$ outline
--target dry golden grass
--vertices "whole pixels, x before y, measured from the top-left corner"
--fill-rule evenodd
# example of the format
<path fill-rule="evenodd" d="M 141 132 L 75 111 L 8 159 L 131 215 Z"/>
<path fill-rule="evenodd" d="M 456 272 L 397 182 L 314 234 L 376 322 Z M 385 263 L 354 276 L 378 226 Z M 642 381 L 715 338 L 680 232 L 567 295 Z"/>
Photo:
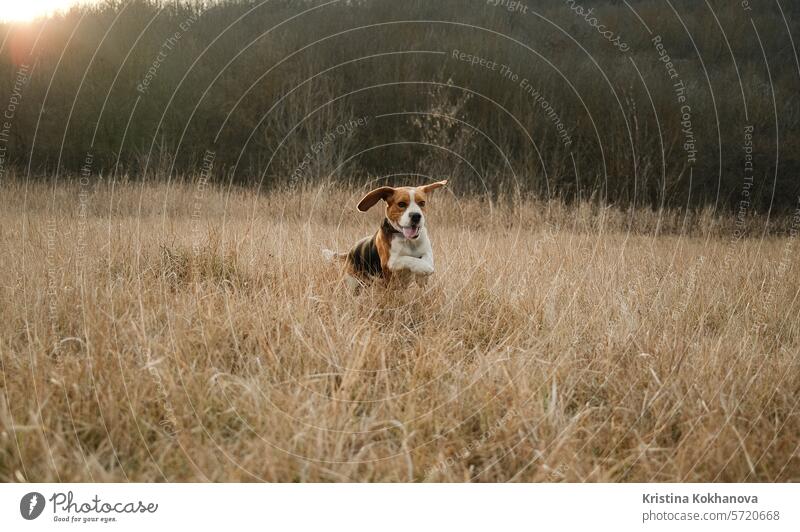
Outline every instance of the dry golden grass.
<path fill-rule="evenodd" d="M 320 260 L 321 246 L 343 249 L 375 228 L 380 213 L 357 214 L 353 207 L 360 192 L 326 187 L 258 195 L 250 191 L 207 189 L 202 198 L 194 185 L 104 184 L 83 191 L 77 184 L 55 186 L 10 183 L 0 195 L 1 303 L 0 480 L 65 481 L 243 481 L 800 481 L 800 397 L 800 268 L 795 237 L 732 239 L 733 223 L 705 212 L 685 222 L 691 236 L 679 234 L 684 218 L 676 213 L 629 212 L 522 200 L 493 204 L 443 193 L 434 200 L 429 217 L 438 270 L 428 288 L 392 292 L 376 285 L 354 296 L 338 283 L 336 268 Z"/>

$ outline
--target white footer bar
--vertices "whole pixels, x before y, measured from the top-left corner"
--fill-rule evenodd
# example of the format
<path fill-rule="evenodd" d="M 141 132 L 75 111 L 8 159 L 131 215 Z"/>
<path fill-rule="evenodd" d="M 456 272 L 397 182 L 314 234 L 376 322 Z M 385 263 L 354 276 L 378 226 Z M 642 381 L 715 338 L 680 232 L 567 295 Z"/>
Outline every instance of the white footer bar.
<path fill-rule="evenodd" d="M 0 524 L 3 530 L 79 530 L 88 528 L 116 531 L 193 526 L 215 529 L 232 527 L 274 530 L 316 529 L 330 531 L 437 529 L 446 530 L 541 530 L 547 527 L 626 530 L 800 530 L 800 487 L 795 484 L 537 484 L 417 485 L 317 484 L 295 485 L 255 484 L 0 484 Z"/>

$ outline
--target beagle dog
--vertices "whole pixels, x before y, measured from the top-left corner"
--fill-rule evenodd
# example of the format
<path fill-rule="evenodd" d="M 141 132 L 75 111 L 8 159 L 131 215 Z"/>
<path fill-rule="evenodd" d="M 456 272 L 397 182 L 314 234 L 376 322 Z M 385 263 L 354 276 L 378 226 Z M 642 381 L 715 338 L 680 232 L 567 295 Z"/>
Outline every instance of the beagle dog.
<path fill-rule="evenodd" d="M 381 278 L 388 282 L 397 277 L 404 279 L 411 277 L 416 278 L 418 282 L 424 282 L 434 271 L 433 253 L 427 230 L 425 214 L 428 200 L 433 191 L 446 185 L 445 180 L 419 187 L 402 187 L 396 188 L 385 186 L 374 189 L 365 195 L 357 205 L 359 211 L 366 212 L 382 199 L 385 203 L 385 218 L 376 233 L 361 240 L 347 253 L 338 253 L 328 250 L 322 250 L 327 260 L 340 259 L 346 260 L 348 273 L 347 282 L 352 286 L 357 286 L 372 278 Z"/>

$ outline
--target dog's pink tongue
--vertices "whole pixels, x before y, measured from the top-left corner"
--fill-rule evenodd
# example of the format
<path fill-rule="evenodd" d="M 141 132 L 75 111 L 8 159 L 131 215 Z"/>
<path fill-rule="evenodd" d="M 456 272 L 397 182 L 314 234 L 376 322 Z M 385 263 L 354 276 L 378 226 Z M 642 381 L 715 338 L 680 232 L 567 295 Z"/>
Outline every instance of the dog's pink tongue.
<path fill-rule="evenodd" d="M 413 238 L 417 236 L 419 229 L 415 227 L 405 227 L 401 229 L 405 238 Z"/>

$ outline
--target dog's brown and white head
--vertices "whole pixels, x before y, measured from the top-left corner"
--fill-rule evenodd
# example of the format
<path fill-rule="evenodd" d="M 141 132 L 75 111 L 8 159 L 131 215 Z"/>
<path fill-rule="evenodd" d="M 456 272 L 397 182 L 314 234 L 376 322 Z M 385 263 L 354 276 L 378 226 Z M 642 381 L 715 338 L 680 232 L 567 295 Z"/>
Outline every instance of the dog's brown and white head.
<path fill-rule="evenodd" d="M 402 233 L 406 239 L 415 239 L 419 237 L 420 232 L 425 226 L 425 216 L 429 197 L 433 191 L 446 185 L 447 179 L 419 187 L 380 187 L 367 193 L 357 206 L 360 211 L 365 212 L 374 206 L 378 201 L 382 200 L 386 202 L 385 216 L 396 230 Z"/>
<path fill-rule="evenodd" d="M 341 259 L 346 260 L 348 273 L 344 278 L 354 289 L 375 277 L 381 277 L 388 282 L 394 279 L 409 280 L 409 274 L 420 284 L 424 284 L 429 276 L 434 273 L 433 252 L 426 225 L 426 214 L 428 202 L 433 191 L 446 185 L 448 181 L 445 180 L 418 187 L 379 187 L 366 194 L 358 204 L 358 211 L 366 212 L 381 200 L 385 202 L 385 219 L 375 233 L 358 241 L 348 253 L 339 253 L 326 249 L 321 250 L 327 260 Z"/>

